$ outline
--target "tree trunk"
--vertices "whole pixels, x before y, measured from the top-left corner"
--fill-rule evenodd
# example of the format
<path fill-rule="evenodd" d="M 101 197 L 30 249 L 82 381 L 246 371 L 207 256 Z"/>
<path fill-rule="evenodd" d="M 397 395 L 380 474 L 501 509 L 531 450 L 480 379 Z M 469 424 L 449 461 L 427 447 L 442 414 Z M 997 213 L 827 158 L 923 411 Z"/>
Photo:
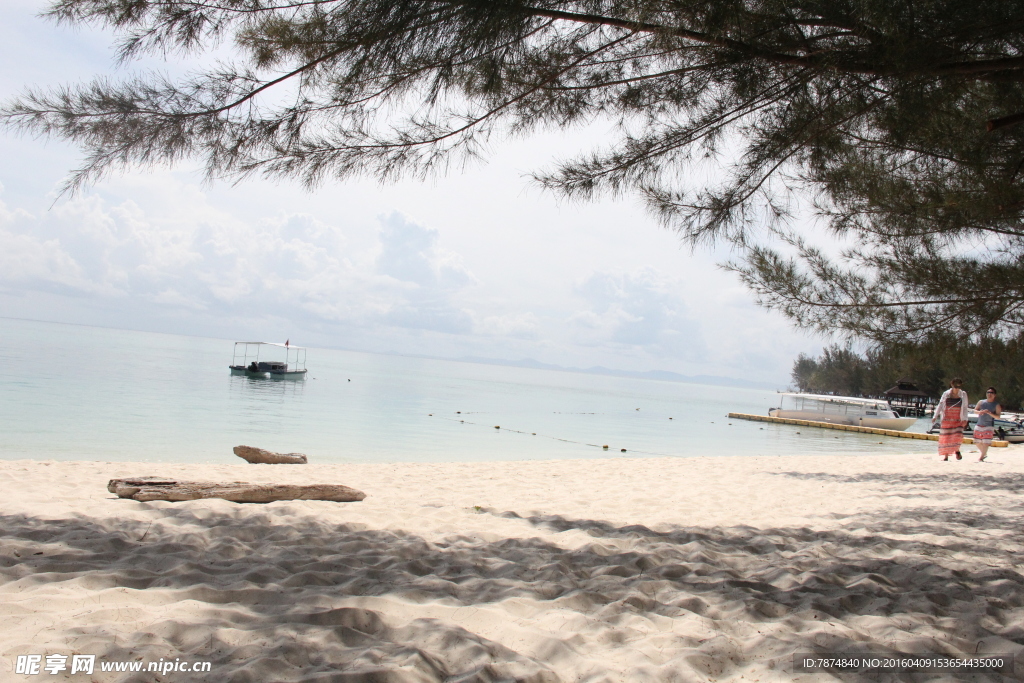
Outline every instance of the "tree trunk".
<path fill-rule="evenodd" d="M 343 485 L 331 484 L 297 485 L 271 484 L 252 484 L 244 482 L 229 482 L 225 483 L 180 481 L 155 477 L 136 477 L 121 479 L 112 479 L 108 484 L 108 490 L 122 498 L 129 498 L 139 501 L 164 500 L 171 501 L 181 501 L 211 498 L 218 498 L 241 503 L 264 503 L 282 500 L 320 500 L 338 502 L 359 501 L 365 499 L 365 493 Z"/>
<path fill-rule="evenodd" d="M 263 463 L 264 464 L 307 464 L 307 456 L 299 453 L 294 453 L 284 454 L 271 452 L 263 449 L 243 445 L 234 447 L 233 452 L 238 456 L 253 464 Z"/>

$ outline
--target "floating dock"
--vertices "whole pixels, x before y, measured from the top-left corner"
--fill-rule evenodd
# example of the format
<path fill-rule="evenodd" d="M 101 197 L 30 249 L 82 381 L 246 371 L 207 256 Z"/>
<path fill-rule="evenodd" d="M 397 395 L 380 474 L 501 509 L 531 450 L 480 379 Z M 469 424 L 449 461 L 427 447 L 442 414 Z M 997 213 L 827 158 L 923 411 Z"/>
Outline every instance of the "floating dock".
<path fill-rule="evenodd" d="M 729 413 L 728 418 L 812 427 L 870 434 L 893 437 L 937 441 L 939 437 L 931 434 L 874 428 L 807 420 L 738 413 Z M 991 447 L 1007 447 L 1010 442 L 999 440 L 992 440 Z M 964 444 L 973 444 L 973 438 L 965 436 L 963 440 Z"/>

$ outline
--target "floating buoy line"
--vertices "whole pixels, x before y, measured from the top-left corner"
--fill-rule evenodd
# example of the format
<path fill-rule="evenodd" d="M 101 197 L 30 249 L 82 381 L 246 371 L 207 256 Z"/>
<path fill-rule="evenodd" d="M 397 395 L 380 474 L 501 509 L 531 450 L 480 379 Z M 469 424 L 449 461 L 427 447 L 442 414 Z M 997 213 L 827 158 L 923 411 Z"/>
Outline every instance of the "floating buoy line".
<path fill-rule="evenodd" d="M 573 444 L 596 448 L 605 451 L 615 450 L 606 445 L 602 445 L 589 443 L 553 436 L 503 427 L 500 425 L 491 425 L 469 421 L 464 419 L 460 419 L 441 416 L 437 416 L 441 419 L 457 423 L 494 429 L 500 431 L 532 436 L 538 436 L 542 438 Z M 663 457 L 682 457 L 677 454 L 664 453 L 636 450 L 629 450 L 620 447 L 619 452 L 624 453 L 651 455 Z M 455 414 L 467 415 L 471 413 L 460 411 Z M 427 416 L 434 416 L 434 414 L 430 414 Z M 580 413 L 570 413 L 573 414 L 582 414 Z"/>

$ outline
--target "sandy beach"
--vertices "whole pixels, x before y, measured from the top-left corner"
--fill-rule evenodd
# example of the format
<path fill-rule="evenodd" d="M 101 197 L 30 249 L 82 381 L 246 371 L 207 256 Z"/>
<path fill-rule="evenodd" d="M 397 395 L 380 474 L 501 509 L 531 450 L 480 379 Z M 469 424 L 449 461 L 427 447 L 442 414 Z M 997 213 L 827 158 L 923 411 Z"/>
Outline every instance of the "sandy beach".
<path fill-rule="evenodd" d="M 716 457 L 439 464 L 267 465 L 7 461 L 0 463 L 2 534 L 0 545 L 0 678 L 6 680 L 133 681 L 553 682 L 838 680 L 830 674 L 794 672 L 794 653 L 878 652 L 1024 655 L 1023 530 L 1024 460 L 1016 449 L 994 449 L 987 464 L 968 448 L 963 462 L 941 463 L 936 456 Z M 368 493 L 357 503 L 293 502 L 247 505 L 217 500 L 143 503 L 118 499 L 105 489 L 109 478 L 154 475 L 194 480 L 347 484 Z M 15 675 L 17 655 L 96 654 L 100 660 L 211 662 L 209 674 L 104 672 Z M 960 675 L 901 674 L 899 680 L 953 680 Z M 976 674 L 976 680 L 1018 680 L 1012 675 Z"/>

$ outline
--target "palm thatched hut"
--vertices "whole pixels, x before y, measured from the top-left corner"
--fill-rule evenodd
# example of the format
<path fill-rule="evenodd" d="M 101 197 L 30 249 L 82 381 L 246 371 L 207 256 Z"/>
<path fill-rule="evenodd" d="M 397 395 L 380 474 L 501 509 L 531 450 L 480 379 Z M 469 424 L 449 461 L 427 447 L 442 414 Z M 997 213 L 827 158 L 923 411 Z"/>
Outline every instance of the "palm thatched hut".
<path fill-rule="evenodd" d="M 934 400 L 925 392 L 920 390 L 912 380 L 906 379 L 900 379 L 895 386 L 885 391 L 884 394 L 890 405 L 902 415 L 907 416 L 919 417 L 931 413 Z"/>

